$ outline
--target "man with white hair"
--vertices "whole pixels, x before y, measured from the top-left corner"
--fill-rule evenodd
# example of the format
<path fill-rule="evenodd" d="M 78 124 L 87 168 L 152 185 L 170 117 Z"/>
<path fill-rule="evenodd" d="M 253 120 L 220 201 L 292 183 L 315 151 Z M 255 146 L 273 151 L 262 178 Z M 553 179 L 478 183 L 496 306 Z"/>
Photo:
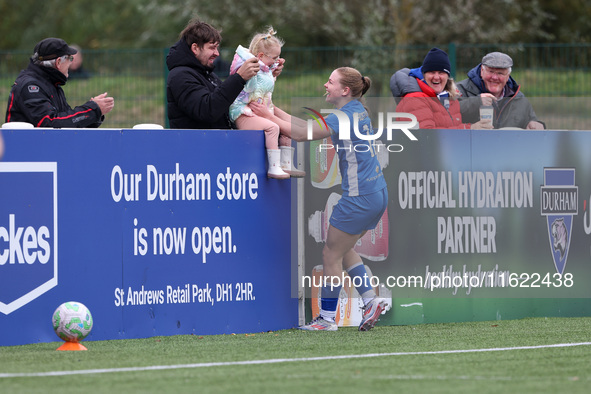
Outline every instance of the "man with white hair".
<path fill-rule="evenodd" d="M 493 125 L 495 129 L 506 128 L 537 129 L 544 129 L 545 125 L 538 120 L 530 102 L 520 90 L 520 87 L 510 75 L 513 64 L 511 57 L 501 52 L 493 52 L 484 56 L 481 63 L 468 72 L 468 78 L 459 82 L 457 86 L 461 94 L 460 101 L 462 121 L 466 123 L 476 123 L 480 118 L 480 106 L 492 106 L 494 110 L 493 119 Z"/>
<path fill-rule="evenodd" d="M 99 127 L 104 119 L 104 115 L 111 111 L 114 106 L 114 99 L 105 93 L 95 96 L 85 103 L 72 109 L 67 102 L 62 86 L 67 83 L 69 69 L 77 50 L 69 46 L 64 40 L 57 38 L 46 38 L 36 45 L 27 69 L 21 71 L 12 87 L 8 101 L 5 122 L 24 122 L 29 123 L 36 127 L 63 128 L 94 128 Z"/>

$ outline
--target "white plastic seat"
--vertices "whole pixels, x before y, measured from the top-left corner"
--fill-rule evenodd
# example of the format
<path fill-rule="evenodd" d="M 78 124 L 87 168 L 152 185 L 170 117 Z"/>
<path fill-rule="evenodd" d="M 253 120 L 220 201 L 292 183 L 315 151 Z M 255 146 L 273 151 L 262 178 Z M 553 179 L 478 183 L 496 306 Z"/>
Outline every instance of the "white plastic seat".
<path fill-rule="evenodd" d="M 26 122 L 7 122 L 9 123 L 5 123 L 2 125 L 2 129 L 33 129 L 34 125 L 31 124 Z"/>
<path fill-rule="evenodd" d="M 164 127 L 158 124 L 149 123 L 146 123 L 142 124 L 137 124 L 133 126 L 133 129 L 163 129 Z"/>

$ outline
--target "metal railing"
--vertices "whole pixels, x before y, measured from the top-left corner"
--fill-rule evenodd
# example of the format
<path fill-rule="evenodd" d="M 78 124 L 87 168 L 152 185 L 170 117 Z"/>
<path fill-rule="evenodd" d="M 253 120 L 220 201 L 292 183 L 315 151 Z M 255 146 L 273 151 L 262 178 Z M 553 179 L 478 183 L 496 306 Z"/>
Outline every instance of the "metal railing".
<path fill-rule="evenodd" d="M 107 92 L 116 99 L 116 107 L 107 117 L 103 127 L 130 127 L 139 123 L 154 123 L 166 125 L 166 84 L 167 70 L 165 60 L 169 48 L 145 50 L 85 50 L 83 67 L 91 76 L 85 79 L 71 78 L 64 87 L 70 105 L 75 106 L 102 92 Z M 479 63 L 486 52 L 499 51 L 509 54 L 514 60 L 512 76 L 522 87 L 522 91 L 529 97 L 578 97 L 581 102 L 591 95 L 591 44 L 473 44 L 452 44 L 438 46 L 449 53 L 452 66 L 452 75 L 458 81 L 464 79 L 468 71 Z M 282 54 L 286 61 L 286 66 L 276 85 L 273 97 L 277 105 L 288 108 L 292 97 L 320 97 L 324 92 L 323 86 L 332 70 L 341 66 L 353 66 L 372 79 L 372 87 L 368 96 L 390 96 L 389 79 L 396 70 L 405 67 L 419 67 L 431 46 L 399 46 L 395 47 L 340 47 L 284 48 Z M 22 51 L 0 51 L 0 103 L 5 109 L 11 86 L 20 70 L 27 67 L 30 53 Z M 222 56 L 228 62 L 232 60 L 233 48 L 225 48 Z"/>

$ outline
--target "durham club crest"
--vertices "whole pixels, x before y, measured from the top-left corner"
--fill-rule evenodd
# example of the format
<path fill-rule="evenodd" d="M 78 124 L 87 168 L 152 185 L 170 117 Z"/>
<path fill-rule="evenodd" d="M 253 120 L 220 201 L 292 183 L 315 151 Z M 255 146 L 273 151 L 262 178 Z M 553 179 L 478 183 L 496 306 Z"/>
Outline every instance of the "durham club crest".
<path fill-rule="evenodd" d="M 547 224 L 550 247 L 557 273 L 563 275 L 565 268 L 571 239 L 571 235 L 573 216 L 578 214 L 578 188 L 575 184 L 575 168 L 544 168 L 544 184 L 541 188 L 541 214 L 547 218 Z"/>

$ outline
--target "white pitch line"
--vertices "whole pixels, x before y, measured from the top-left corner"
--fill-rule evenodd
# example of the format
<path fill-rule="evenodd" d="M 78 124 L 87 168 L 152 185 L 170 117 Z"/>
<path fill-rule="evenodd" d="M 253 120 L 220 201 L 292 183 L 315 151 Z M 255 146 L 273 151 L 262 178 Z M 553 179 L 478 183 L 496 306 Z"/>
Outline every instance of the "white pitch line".
<path fill-rule="evenodd" d="M 445 350 L 441 351 L 407 352 L 376 353 L 349 355 L 323 356 L 315 357 L 270 359 L 221 362 L 199 363 L 190 364 L 168 365 L 158 365 L 152 366 L 119 368 L 78 370 L 64 371 L 57 371 L 29 373 L 0 373 L 0 378 L 40 377 L 78 375 L 110 373 L 181 369 L 250 365 L 272 364 L 294 362 L 319 361 L 384 357 L 418 355 L 432 355 L 453 354 L 523 350 L 572 347 L 581 346 L 590 346 L 591 342 L 582 342 L 578 343 L 571 343 L 497 348 L 473 349 Z"/>

